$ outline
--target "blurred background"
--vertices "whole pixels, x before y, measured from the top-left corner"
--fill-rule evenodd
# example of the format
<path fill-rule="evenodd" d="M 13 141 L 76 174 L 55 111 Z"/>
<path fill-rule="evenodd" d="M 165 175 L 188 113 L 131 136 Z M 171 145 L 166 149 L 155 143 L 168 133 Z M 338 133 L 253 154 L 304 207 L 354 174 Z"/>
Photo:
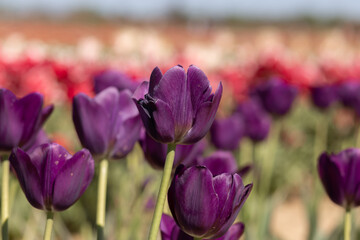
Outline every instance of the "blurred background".
<path fill-rule="evenodd" d="M 315 162 L 319 153 L 325 150 L 337 152 L 347 147 L 355 147 L 359 120 L 355 111 L 337 104 L 327 111 L 320 111 L 311 104 L 311 90 L 314 86 L 360 80 L 360 0 L 277 0 L 251 1 L 224 0 L 220 1 L 190 0 L 183 1 L 165 0 L 141 1 L 106 0 L 1 0 L 0 5 L 0 86 L 10 89 L 19 96 L 35 91 L 43 93 L 47 104 L 54 103 L 57 109 L 44 126 L 52 140 L 59 143 L 74 152 L 80 148 L 71 117 L 71 104 L 73 96 L 80 92 L 93 96 L 93 77 L 109 69 L 119 71 L 127 75 L 133 82 L 148 80 L 152 69 L 158 65 L 163 72 L 178 63 L 187 68 L 191 63 L 205 71 L 214 89 L 221 80 L 224 85 L 224 93 L 218 117 L 229 116 L 234 107 L 248 99 L 252 88 L 258 80 L 274 76 L 283 78 L 286 82 L 298 89 L 298 95 L 290 113 L 280 120 L 273 118 L 273 122 L 281 122 L 277 138 L 271 131 L 268 139 L 256 145 L 256 159 L 260 165 L 266 161 L 270 151 L 276 161 L 269 196 L 264 200 L 257 200 L 255 192 L 246 203 L 238 219 L 246 224 L 246 239 L 275 239 L 293 240 L 314 239 L 340 239 L 342 228 L 343 209 L 332 203 L 321 188 L 315 189 L 315 184 L 320 184 L 315 167 Z M 110 169 L 107 226 L 108 239 L 146 239 L 149 223 L 152 215 L 155 196 L 162 172 L 153 170 L 144 160 L 140 146 L 136 145 L 135 150 L 123 161 L 112 161 Z M 55 239 L 93 239 L 96 197 L 96 183 L 93 184 L 79 202 L 68 210 L 55 216 Z M 43 213 L 32 208 L 27 202 L 17 183 L 13 181 L 12 190 L 13 208 L 10 223 L 11 239 L 38 239 L 42 236 L 45 217 Z M 251 140 L 244 138 L 233 153 L 240 164 L 253 163 Z M 326 123 L 326 142 L 321 149 L 315 145 L 319 129 L 319 123 Z M 313 191 L 319 192 L 319 199 L 314 207 L 310 204 Z M 243 180 L 247 183 L 254 180 L 251 173 Z M 266 207 L 257 213 L 257 207 L 266 203 Z M 207 155 L 216 149 L 210 144 Z M 278 139 L 279 144 L 274 145 L 274 138 Z M 257 235 L 259 231 L 263 232 L 262 238 Z M 360 224 L 360 218 L 352 224 Z"/>

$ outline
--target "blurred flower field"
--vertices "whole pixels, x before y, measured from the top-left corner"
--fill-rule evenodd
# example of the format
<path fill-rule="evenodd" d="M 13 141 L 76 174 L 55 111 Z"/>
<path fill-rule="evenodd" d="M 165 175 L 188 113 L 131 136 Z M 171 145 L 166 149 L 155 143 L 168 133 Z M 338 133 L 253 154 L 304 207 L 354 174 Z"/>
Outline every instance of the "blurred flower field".
<path fill-rule="evenodd" d="M 330 200 L 323 188 L 318 175 L 317 164 L 318 158 L 322 152 L 337 153 L 347 148 L 360 147 L 360 32 L 354 27 L 325 27 L 319 29 L 299 26 L 269 27 L 191 26 L 183 25 L 173 26 L 161 25 L 156 29 L 146 25 L 58 25 L 54 23 L 2 23 L 0 25 L 0 86 L 21 97 L 35 91 L 44 95 L 45 105 L 55 104 L 54 112 L 43 126 L 51 140 L 62 145 L 72 154 L 80 150 L 81 146 L 72 119 L 72 103 L 74 96 L 80 93 L 93 97 L 110 83 L 120 89 L 129 89 L 133 92 L 142 81 L 149 81 L 152 70 L 157 66 L 164 72 L 180 63 L 186 70 L 192 63 L 205 72 L 214 91 L 221 81 L 223 85 L 223 94 L 214 124 L 202 143 L 206 145 L 197 160 L 205 166 L 205 159 L 218 149 L 228 152 L 236 161 L 233 171 L 242 172 L 244 184 L 253 183 L 253 189 L 235 222 L 240 221 L 245 224 L 245 232 L 241 239 L 328 240 L 342 239 L 344 210 Z M 109 239 L 147 239 L 155 204 L 163 163 L 157 162 L 152 151 L 146 152 L 146 148 L 156 148 L 143 138 L 125 158 L 109 161 L 109 171 L 105 236 Z M 55 214 L 54 239 L 95 239 L 98 164 L 96 164 L 94 179 L 79 201 L 67 210 Z M 46 219 L 43 213 L 29 205 L 16 179 L 12 175 L 10 186 L 11 217 L 9 223 L 10 239 L 39 240 L 43 234 Z M 360 238 L 360 211 L 354 209 L 352 239 Z M 291 90 L 282 97 L 283 90 L 271 93 L 272 86 Z M 315 89 L 329 86 L 331 90 L 323 94 Z M 260 102 L 261 107 L 251 105 L 253 98 Z M 235 118 L 222 124 L 221 119 Z M 166 202 L 165 213 L 171 214 Z"/>

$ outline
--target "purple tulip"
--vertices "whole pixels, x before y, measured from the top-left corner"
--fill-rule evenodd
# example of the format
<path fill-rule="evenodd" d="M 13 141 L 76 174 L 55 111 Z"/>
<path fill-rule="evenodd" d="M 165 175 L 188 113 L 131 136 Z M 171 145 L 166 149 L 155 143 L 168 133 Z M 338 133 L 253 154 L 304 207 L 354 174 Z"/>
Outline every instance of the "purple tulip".
<path fill-rule="evenodd" d="M 83 146 L 91 151 L 91 153 L 99 157 L 113 158 L 117 159 L 122 158 L 128 154 L 132 149 L 134 145 L 139 138 L 141 127 L 142 127 L 140 117 L 137 108 L 132 100 L 130 91 L 126 90 L 119 92 L 115 87 L 110 87 L 101 92 L 92 99 L 81 93 L 74 97 L 73 106 L 73 118 L 76 130 Z"/>
<path fill-rule="evenodd" d="M 165 162 L 167 150 L 167 145 L 162 143 L 157 142 L 151 138 L 146 132 L 143 137 L 139 141 L 144 153 L 145 159 L 153 168 L 158 169 L 163 169 Z M 202 155 L 205 149 L 206 145 L 205 139 L 191 145 L 178 145 L 176 146 L 174 163 L 172 168 L 176 168 L 180 164 L 188 166 L 194 162 L 198 156 Z"/>
<path fill-rule="evenodd" d="M 121 72 L 114 70 L 107 70 L 105 71 L 100 73 L 94 76 L 94 90 L 96 94 L 100 93 L 102 91 L 111 86 L 116 88 L 120 91 L 128 89 L 132 92 L 134 92 L 138 86 L 139 82 L 134 81 L 127 75 Z"/>
<path fill-rule="evenodd" d="M 337 95 L 338 94 L 339 99 L 344 106 L 347 107 L 354 109 L 357 114 L 360 115 L 360 83 L 352 81 L 347 82 L 343 83 L 338 87 Z"/>
<path fill-rule="evenodd" d="M 163 213 L 160 226 L 161 236 L 162 240 L 193 240 L 193 237 L 190 236 L 181 230 L 176 224 L 173 218 L 168 215 L 164 214 Z M 229 229 L 222 237 L 214 239 L 215 240 L 237 240 L 241 237 L 243 233 L 245 228 L 244 224 L 239 222 L 231 226 Z"/>
<path fill-rule="evenodd" d="M 311 88 L 311 98 L 314 105 L 321 109 L 326 109 L 333 103 L 337 100 L 337 91 L 335 86 L 333 85 L 323 85 L 325 86 L 320 86 Z"/>
<path fill-rule="evenodd" d="M 201 165 L 206 167 L 210 170 L 214 177 L 221 174 L 224 173 L 236 173 L 243 177 L 245 175 L 251 170 L 251 166 L 249 165 L 246 166 L 239 169 L 238 169 L 236 161 L 232 153 L 227 151 L 216 151 L 209 156 L 207 157 L 199 157 L 197 160 L 197 165 Z"/>
<path fill-rule="evenodd" d="M 250 99 L 240 104 L 237 111 L 241 114 L 244 124 L 245 136 L 249 137 L 252 141 L 257 142 L 261 141 L 267 138 L 270 130 L 271 123 L 271 119 L 267 113 L 263 109 L 258 101 L 254 99 Z"/>
<path fill-rule="evenodd" d="M 253 93 L 253 95 L 258 97 L 261 101 L 262 104 L 266 111 L 272 114 L 279 116 L 286 115 L 284 114 L 288 113 L 294 101 L 297 94 L 297 89 L 281 80 L 276 78 L 274 78 L 256 87 Z"/>
<path fill-rule="evenodd" d="M 0 89 L 0 151 L 11 151 L 13 147 L 22 146 L 25 144 L 31 144 L 41 127 L 53 110 L 53 105 L 43 108 L 43 97 L 38 93 L 32 93 L 22 98 L 18 98 L 10 91 L 6 89 Z"/>
<path fill-rule="evenodd" d="M 198 141 L 204 137 L 212 124 L 222 95 L 222 87 L 221 82 L 214 95 L 208 80 L 205 74 L 197 67 L 191 65 L 186 73 L 182 66 L 174 66 L 163 75 L 157 66 L 153 71 L 150 78 L 148 93 L 143 97 L 134 94 L 134 99 L 136 103 L 146 130 L 149 135 L 157 141 L 163 143 L 192 144 Z"/>
<path fill-rule="evenodd" d="M 72 156 L 60 145 L 53 143 L 51 144 L 43 144 L 29 154 L 18 148 L 14 149 L 10 157 L 10 163 L 30 204 L 36 208 L 48 211 L 54 210 L 59 211 L 65 210 L 77 201 L 84 192 L 92 180 L 94 173 L 94 161 L 89 151 L 85 149 L 78 152 Z"/>
<path fill-rule="evenodd" d="M 223 236 L 228 230 L 236 218 L 245 201 L 251 192 L 252 184 L 244 186 L 241 177 L 237 174 L 223 173 L 214 177 L 210 170 L 203 166 L 194 166 L 187 168 L 181 166 L 177 169 L 168 193 L 168 200 L 170 209 L 174 219 L 183 232 L 193 237 L 202 238 L 217 238 Z"/>
<path fill-rule="evenodd" d="M 318 163 L 318 170 L 320 178 L 327 193 L 332 201 L 338 205 L 343 206 L 346 210 L 350 210 L 352 207 L 356 207 L 360 205 L 360 173 L 360 149 L 351 148 L 343 151 L 337 154 L 330 154 L 324 153 L 320 155 Z"/>
<path fill-rule="evenodd" d="M 244 126 L 243 120 L 240 115 L 236 113 L 231 116 L 227 118 L 221 119 L 215 119 L 212 125 L 210 130 L 212 143 L 219 149 L 226 150 L 235 150 L 239 145 L 240 141 L 243 136 L 245 131 Z"/>

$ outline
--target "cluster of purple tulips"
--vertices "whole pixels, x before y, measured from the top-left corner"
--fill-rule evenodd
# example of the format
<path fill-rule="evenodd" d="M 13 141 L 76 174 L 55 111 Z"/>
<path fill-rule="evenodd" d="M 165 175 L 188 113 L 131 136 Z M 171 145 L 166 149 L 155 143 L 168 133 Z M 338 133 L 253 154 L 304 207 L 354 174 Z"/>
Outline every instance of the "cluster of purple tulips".
<path fill-rule="evenodd" d="M 43 99 L 41 95 L 33 93 L 19 99 L 6 89 L 0 89 L 0 149 L 2 153 L 2 181 L 1 208 L 2 240 L 8 240 L 9 199 L 9 169 L 15 174 L 26 197 L 33 207 L 44 210 L 48 216 L 44 236 L 45 240 L 51 239 L 54 212 L 66 210 L 79 199 L 92 181 L 94 174 L 94 165 L 99 163 L 97 211 L 97 239 L 104 239 L 108 161 L 112 159 L 121 159 L 131 152 L 138 140 L 144 152 L 145 159 L 156 169 L 162 169 L 163 173 L 149 235 L 149 240 L 156 240 L 159 230 L 163 240 L 211 239 L 232 240 L 239 239 L 244 231 L 244 224 L 240 222 L 233 224 L 239 212 L 252 190 L 253 184 L 244 185 L 242 178 L 252 166 L 238 167 L 231 151 L 237 149 L 242 138 L 246 136 L 255 143 L 264 140 L 269 134 L 271 122 L 275 122 L 289 111 L 298 92 L 294 87 L 279 79 L 272 79 L 255 87 L 247 100 L 238 106 L 229 117 L 214 120 L 222 95 L 222 84 L 213 92 L 205 73 L 195 66 L 190 66 L 186 72 L 181 66 L 175 66 L 164 74 L 156 67 L 151 74 L 149 82 L 145 81 L 136 87 L 133 83 L 115 84 L 106 76 L 95 79 L 96 96 L 92 99 L 84 94 L 78 94 L 73 101 L 73 119 L 76 131 L 84 149 L 72 155 L 60 145 L 50 142 L 41 127 L 53 110 L 53 106 L 43 108 Z M 360 149 L 347 149 L 339 154 L 323 154 L 319 157 L 318 170 L 320 178 L 331 200 L 346 209 L 348 219 L 352 208 L 360 205 Z M 343 104 L 352 107 L 358 98 L 355 93 L 351 99 L 350 92 L 355 91 L 353 86 L 344 86 L 339 90 L 331 86 L 326 86 L 312 89 L 313 104 L 321 108 L 328 108 L 333 101 L 342 97 Z M 210 130 L 213 145 L 220 149 L 206 157 L 201 157 L 207 144 L 202 140 Z M 163 214 L 166 197 L 172 216 Z M 346 220 L 345 239 L 349 240 L 350 233 L 349 220 Z M 270 184 L 271 176 L 264 181 Z"/>

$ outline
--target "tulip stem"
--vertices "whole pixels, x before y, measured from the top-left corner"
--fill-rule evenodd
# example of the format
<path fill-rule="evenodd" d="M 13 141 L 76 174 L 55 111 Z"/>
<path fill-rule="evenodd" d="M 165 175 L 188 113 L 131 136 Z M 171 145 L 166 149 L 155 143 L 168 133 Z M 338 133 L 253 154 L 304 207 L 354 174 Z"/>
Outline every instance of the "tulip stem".
<path fill-rule="evenodd" d="M 104 159 L 100 161 L 100 169 L 98 183 L 98 188 L 97 209 L 97 214 L 96 218 L 97 230 L 97 239 L 99 240 L 103 240 L 104 238 L 105 217 L 106 209 L 106 199 L 107 185 L 108 165 L 108 159 Z"/>
<path fill-rule="evenodd" d="M 350 240 L 351 238 L 351 211 L 349 210 L 347 210 L 345 215 L 344 228 L 344 240 Z"/>
<path fill-rule="evenodd" d="M 161 219 L 165 201 L 166 199 L 166 194 L 168 190 L 172 171 L 175 154 L 175 152 L 176 144 L 168 144 L 167 154 L 163 174 L 156 204 L 155 211 L 153 217 L 148 240 L 156 240 L 159 229 Z"/>
<path fill-rule="evenodd" d="M 51 240 L 52 234 L 53 224 L 53 220 L 54 222 L 53 217 L 54 213 L 50 211 L 48 212 L 47 213 L 47 217 L 45 230 L 44 237 L 43 239 L 46 240 Z"/>
<path fill-rule="evenodd" d="M 8 238 L 8 229 L 9 209 L 9 179 L 10 163 L 7 156 L 6 155 L 3 159 L 2 164 L 2 180 L 1 209 L 1 226 L 2 238 L 3 240 L 7 240 Z"/>

